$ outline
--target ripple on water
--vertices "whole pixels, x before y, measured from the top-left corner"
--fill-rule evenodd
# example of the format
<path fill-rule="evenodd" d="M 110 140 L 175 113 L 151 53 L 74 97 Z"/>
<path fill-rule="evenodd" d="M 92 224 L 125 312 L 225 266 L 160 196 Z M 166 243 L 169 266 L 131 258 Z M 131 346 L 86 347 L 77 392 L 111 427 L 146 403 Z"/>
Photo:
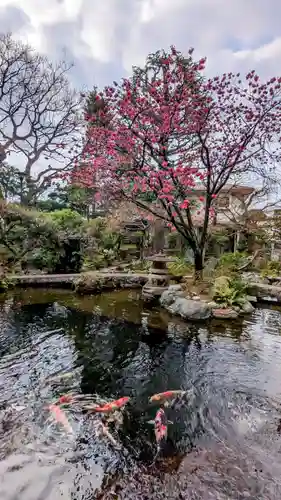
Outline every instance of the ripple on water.
<path fill-rule="evenodd" d="M 204 499 L 281 499 L 280 438 L 276 431 L 280 413 L 281 394 L 280 381 L 281 360 L 280 311 L 259 309 L 240 325 L 183 326 L 170 322 L 166 332 L 131 323 L 121 319 L 103 316 L 102 303 L 95 304 L 95 298 L 87 299 L 87 311 L 69 305 L 70 295 L 64 294 L 45 302 L 8 300 L 0 309 L 0 498 L 4 500 L 49 500 L 64 499 L 86 500 L 93 497 L 93 491 L 102 487 L 103 498 L 112 498 L 113 490 L 119 498 Z M 118 432 L 110 428 L 123 447 L 121 451 L 113 449 L 109 442 L 96 436 L 93 419 L 77 409 L 69 407 L 65 410 L 74 431 L 74 436 L 67 435 L 60 426 L 53 425 L 48 420 L 47 405 L 61 394 L 70 392 L 97 393 L 105 399 L 128 395 L 133 399 L 124 412 L 124 423 Z M 174 423 L 169 428 L 170 448 L 156 466 L 149 467 L 155 453 L 153 428 L 146 423 L 155 416 L 157 406 L 148 404 L 148 397 L 153 393 L 180 388 L 188 391 L 187 396 L 166 410 L 168 418 Z M 114 312 L 118 295 L 112 295 L 110 304 Z M 127 302 L 122 307 L 122 316 L 126 317 Z M 138 303 L 131 294 L 135 310 Z"/>

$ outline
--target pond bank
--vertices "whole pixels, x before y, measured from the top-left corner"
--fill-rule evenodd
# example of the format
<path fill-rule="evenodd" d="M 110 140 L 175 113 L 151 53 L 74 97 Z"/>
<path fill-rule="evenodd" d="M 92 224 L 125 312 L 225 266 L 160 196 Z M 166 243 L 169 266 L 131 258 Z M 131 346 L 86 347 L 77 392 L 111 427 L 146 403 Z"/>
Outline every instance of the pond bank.
<path fill-rule="evenodd" d="M 104 289 L 127 288 L 142 287 L 152 275 L 131 273 L 103 272 L 96 271 L 96 272 L 73 274 L 39 274 L 13 275 L 7 276 L 8 281 L 12 286 L 21 287 L 43 287 L 48 286 L 58 288 L 74 288 L 78 293 L 87 294 L 98 293 Z"/>

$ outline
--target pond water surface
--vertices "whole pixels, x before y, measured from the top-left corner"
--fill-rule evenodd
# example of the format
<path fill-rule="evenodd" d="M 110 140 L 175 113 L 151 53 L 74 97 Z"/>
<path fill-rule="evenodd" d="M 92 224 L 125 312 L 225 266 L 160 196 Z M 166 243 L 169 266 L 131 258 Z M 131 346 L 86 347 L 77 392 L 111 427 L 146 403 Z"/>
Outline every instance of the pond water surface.
<path fill-rule="evenodd" d="M 277 430 L 281 412 L 281 310 L 257 308 L 254 314 L 236 323 L 185 324 L 156 309 L 144 310 L 137 291 L 116 292 L 95 297 L 80 298 L 70 292 L 60 291 L 28 290 L 2 297 L 0 303 L 0 500 L 71 500 L 110 499 L 239 499 L 272 500 L 281 498 L 281 435 Z M 116 399 L 123 396 L 132 398 L 123 413 L 123 423 L 111 429 L 118 446 L 114 447 L 106 438 L 97 435 L 94 425 L 97 418 L 70 406 L 65 411 L 75 433 L 67 435 L 62 426 L 49 422 L 47 406 L 59 396 L 69 392 L 94 394 L 106 399 Z M 147 422 L 153 418 L 159 406 L 148 403 L 150 395 L 170 389 L 184 389 L 189 395 L 166 410 L 169 421 L 169 445 L 162 456 L 151 466 L 156 450 L 152 426 Z M 67 379 L 59 376 L 71 372 Z"/>

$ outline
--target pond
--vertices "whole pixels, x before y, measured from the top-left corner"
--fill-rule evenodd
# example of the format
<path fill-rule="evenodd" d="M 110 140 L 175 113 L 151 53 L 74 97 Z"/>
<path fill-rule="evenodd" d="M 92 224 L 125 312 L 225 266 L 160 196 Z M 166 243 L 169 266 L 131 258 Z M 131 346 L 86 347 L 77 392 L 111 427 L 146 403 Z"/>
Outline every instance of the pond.
<path fill-rule="evenodd" d="M 80 298 L 71 292 L 30 289 L 2 297 L 0 307 L 0 500 L 33 500 L 148 499 L 249 499 L 272 500 L 281 498 L 281 436 L 277 430 L 281 414 L 281 312 L 277 308 L 269 309 L 257 308 L 253 315 L 237 323 L 184 324 L 155 309 L 151 311 L 144 309 L 138 291 L 116 292 L 95 297 Z M 69 392 L 95 395 L 107 400 L 127 396 L 131 398 L 123 413 L 123 422 L 111 427 L 117 446 L 95 432 L 94 424 L 99 417 L 69 406 L 64 409 L 74 434 L 68 434 L 63 427 L 50 421 L 47 407 L 59 396 Z M 149 396 L 170 389 L 188 390 L 187 396 L 165 410 L 170 421 L 168 446 L 163 455 L 153 465 L 156 449 L 153 427 L 147 422 L 155 417 L 158 405 L 149 403 Z"/>

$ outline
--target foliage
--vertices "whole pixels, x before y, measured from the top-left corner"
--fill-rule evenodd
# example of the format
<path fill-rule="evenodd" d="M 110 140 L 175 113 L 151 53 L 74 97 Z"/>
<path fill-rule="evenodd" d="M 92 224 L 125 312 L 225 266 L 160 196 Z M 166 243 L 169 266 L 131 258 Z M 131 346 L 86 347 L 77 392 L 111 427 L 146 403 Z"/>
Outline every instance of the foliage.
<path fill-rule="evenodd" d="M 53 222 L 55 227 L 60 231 L 64 232 L 67 234 L 81 233 L 83 229 L 84 224 L 84 220 L 82 216 L 77 212 L 68 208 L 64 208 L 66 209 L 57 210 L 47 213 L 46 216 Z"/>
<path fill-rule="evenodd" d="M 243 306 L 246 300 L 247 286 L 244 282 L 237 278 L 230 278 L 225 276 L 221 276 L 216 279 L 214 284 L 212 296 L 214 301 L 219 304 L 223 307 L 228 307 Z"/>
<path fill-rule="evenodd" d="M 59 244 L 56 248 L 51 245 L 46 245 L 41 247 L 37 248 L 30 254 L 25 257 L 24 261 L 27 268 L 32 268 L 46 271 L 48 273 L 54 273 L 59 264 L 61 259 L 64 255 L 63 247 Z"/>
<path fill-rule="evenodd" d="M 115 83 L 98 94 L 95 90 L 94 100 L 97 109 L 89 110 L 88 142 L 85 155 L 90 161 L 84 162 L 76 172 L 77 181 L 89 186 L 93 185 L 93 179 L 99 176 L 100 183 L 112 196 L 124 197 L 139 207 L 168 222 L 187 240 L 194 254 L 195 269 L 199 272 L 203 267 L 203 256 L 207 241 L 209 224 L 215 214 L 214 200 L 229 180 L 243 172 L 265 177 L 271 170 L 267 163 L 280 160 L 280 87 L 281 79 L 273 78 L 264 83 L 253 70 L 246 77 L 246 84 L 240 76 L 230 73 L 203 81 L 202 74 L 205 64 L 205 58 L 197 62 L 192 58 L 192 49 L 185 57 L 172 46 L 168 53 L 163 50 L 149 55 L 144 68 L 134 67 L 132 78 L 124 78 L 120 84 Z M 200 209 L 194 201 L 194 191 L 199 182 L 203 183 Z M 202 230 L 198 238 L 196 231 L 200 219 Z"/>
<path fill-rule="evenodd" d="M 50 211 L 62 209 L 69 209 L 73 210 L 77 212 L 81 215 L 88 218 L 90 217 L 90 209 L 94 204 L 94 190 L 91 188 L 85 188 L 71 184 L 64 184 L 57 183 L 54 191 L 49 192 L 47 199 L 43 200 L 39 200 L 35 205 L 40 209 L 46 211 Z"/>
<path fill-rule="evenodd" d="M 262 268 L 261 275 L 263 277 L 268 277 L 275 278 L 280 276 L 281 274 L 281 263 L 278 261 L 268 261 L 263 269 Z"/>
<path fill-rule="evenodd" d="M 120 242 L 120 234 L 116 231 L 112 231 L 108 225 L 106 218 L 98 217 L 87 222 L 86 230 L 86 234 L 89 240 L 87 249 L 84 257 L 83 268 L 84 271 L 97 270 L 112 264 L 117 257 L 119 252 Z"/>
<path fill-rule="evenodd" d="M 11 198 L 20 197 L 21 199 L 21 194 L 23 190 L 23 184 L 21 181 L 21 172 L 15 167 L 11 166 L 4 162 L 1 164 L 0 175 L 0 187 L 2 199 L 7 200 Z"/>
<path fill-rule="evenodd" d="M 224 246 L 229 240 L 229 232 L 224 230 L 220 230 L 222 231 L 212 232 L 212 234 L 210 236 L 210 241 L 220 246 Z"/>
<path fill-rule="evenodd" d="M 79 270 L 79 263 L 81 250 L 80 245 L 81 239 L 83 234 L 84 220 L 82 216 L 76 212 L 69 209 L 64 209 L 46 213 L 42 212 L 41 217 L 49 223 L 53 229 L 54 234 L 56 234 L 58 239 L 58 244 L 55 246 L 47 241 L 45 245 L 38 248 L 26 259 L 26 266 L 38 269 L 43 269 L 50 273 L 55 272 L 64 272 L 66 271 L 75 272 Z M 76 242 L 73 238 L 80 239 L 78 247 Z"/>
<path fill-rule="evenodd" d="M 87 232 L 88 236 L 95 238 L 98 240 L 101 240 L 103 232 L 107 226 L 107 222 L 106 218 L 101 217 L 97 217 L 97 218 L 90 220 L 87 226 Z"/>
<path fill-rule="evenodd" d="M 54 225 L 39 212 L 25 209 L 15 204 L 7 204 L 2 202 L 0 206 L 0 245 L 6 249 L 8 253 L 8 260 L 10 265 L 22 262 L 29 254 L 37 249 L 49 247 L 57 249 L 59 245 L 58 237 Z"/>
<path fill-rule="evenodd" d="M 13 283 L 6 275 L 4 272 L 1 272 L 0 275 L 0 293 L 6 292 L 9 288 L 12 288 L 14 284 Z"/>
<path fill-rule="evenodd" d="M 148 260 L 132 260 L 129 264 L 128 268 L 132 271 L 139 272 L 149 272 L 152 266 L 152 262 Z"/>
<path fill-rule="evenodd" d="M 107 229 L 102 233 L 101 242 L 101 246 L 106 250 L 113 250 L 117 251 L 119 247 L 120 241 L 120 235 Z"/>
<path fill-rule="evenodd" d="M 249 257 L 245 252 L 236 252 L 232 253 L 230 252 L 229 252 L 222 254 L 217 264 L 216 269 L 216 275 L 224 275 L 225 273 L 229 274 L 236 273 L 242 265 L 246 262 Z"/>
<path fill-rule="evenodd" d="M 106 262 L 103 254 L 98 253 L 92 258 L 86 256 L 84 259 L 82 267 L 82 272 L 92 271 L 101 269 L 105 267 L 106 266 Z"/>
<path fill-rule="evenodd" d="M 168 234 L 168 245 L 169 249 L 175 249 L 177 245 L 178 232 L 172 232 Z"/>
<path fill-rule="evenodd" d="M 171 275 L 178 277 L 186 275 L 191 273 L 192 271 L 192 266 L 189 262 L 188 263 L 184 257 L 177 257 L 174 262 L 168 263 L 167 267 Z"/>

